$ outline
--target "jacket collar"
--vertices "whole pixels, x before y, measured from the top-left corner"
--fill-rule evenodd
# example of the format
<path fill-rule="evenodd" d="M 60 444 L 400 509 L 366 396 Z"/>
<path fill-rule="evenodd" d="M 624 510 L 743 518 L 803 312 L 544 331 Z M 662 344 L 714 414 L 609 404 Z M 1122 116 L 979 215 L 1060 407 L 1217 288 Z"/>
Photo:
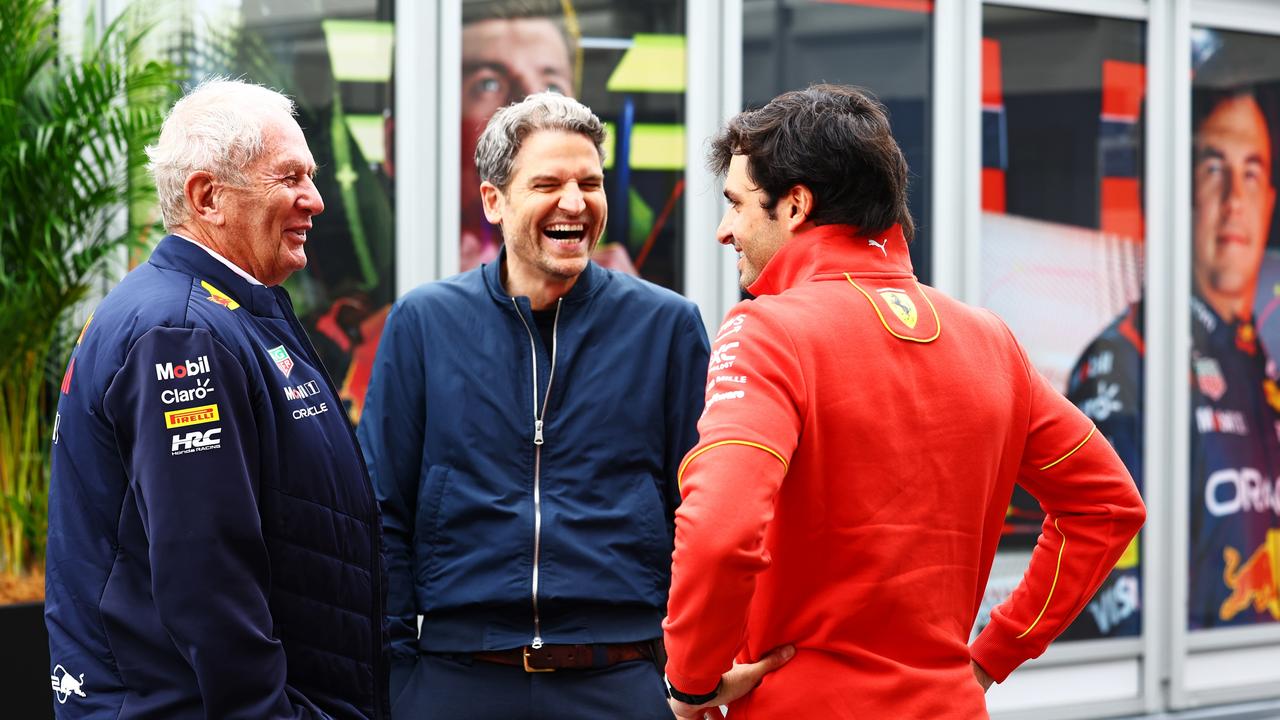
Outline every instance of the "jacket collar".
<path fill-rule="evenodd" d="M 150 256 L 149 262 L 160 268 L 177 271 L 192 276 L 212 301 L 226 305 L 225 298 L 241 306 L 254 315 L 273 317 L 284 317 L 280 302 L 277 297 L 283 290 L 250 283 L 195 244 L 180 237 L 170 235 L 162 239 Z M 215 292 L 205 285 L 211 286 Z"/>
<path fill-rule="evenodd" d="M 821 225 L 792 238 L 772 257 L 748 291 L 755 296 L 777 294 L 808 280 L 825 275 L 842 275 L 846 273 L 857 276 L 913 277 L 908 245 L 898 224 L 880 233 L 868 234 L 851 225 Z"/>
<path fill-rule="evenodd" d="M 610 281 L 609 273 L 599 266 L 593 261 L 589 261 L 570 290 L 563 298 L 565 304 L 574 304 L 584 301 L 596 293 Z M 511 297 L 503 287 L 501 275 L 501 268 L 507 256 L 507 250 L 504 244 L 496 258 L 492 261 L 483 265 L 480 270 L 482 274 L 486 288 L 493 299 L 500 304 L 507 305 L 511 304 Z"/>

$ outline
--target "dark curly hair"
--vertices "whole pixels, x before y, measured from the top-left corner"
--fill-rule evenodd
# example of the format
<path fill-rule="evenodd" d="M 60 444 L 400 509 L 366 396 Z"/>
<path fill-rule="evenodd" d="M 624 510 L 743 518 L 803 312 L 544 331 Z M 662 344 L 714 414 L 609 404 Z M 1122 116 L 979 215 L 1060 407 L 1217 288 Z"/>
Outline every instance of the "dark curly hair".
<path fill-rule="evenodd" d="M 867 90 L 852 86 L 818 83 L 803 90 L 784 93 L 759 109 L 745 111 L 732 118 L 712 142 L 708 165 L 718 175 L 726 174 L 733 155 L 746 155 L 749 178 L 766 194 L 763 206 L 773 219 L 778 200 L 795 185 L 804 185 L 814 193 L 815 206 L 809 217 L 816 224 L 849 224 L 872 234 L 899 223 L 908 242 L 914 237 L 914 224 L 907 205 L 908 166 L 891 132 L 885 107 Z"/>

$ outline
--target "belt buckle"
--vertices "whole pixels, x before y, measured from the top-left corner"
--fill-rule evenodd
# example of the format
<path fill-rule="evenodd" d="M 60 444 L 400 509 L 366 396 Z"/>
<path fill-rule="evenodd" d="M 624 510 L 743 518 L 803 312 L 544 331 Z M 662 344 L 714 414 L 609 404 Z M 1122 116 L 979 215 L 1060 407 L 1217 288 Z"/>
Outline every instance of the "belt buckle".
<path fill-rule="evenodd" d="M 537 673 L 554 672 L 556 668 L 542 668 L 532 667 L 529 662 L 530 658 L 530 647 L 525 645 L 522 649 L 523 667 L 526 673 Z"/>

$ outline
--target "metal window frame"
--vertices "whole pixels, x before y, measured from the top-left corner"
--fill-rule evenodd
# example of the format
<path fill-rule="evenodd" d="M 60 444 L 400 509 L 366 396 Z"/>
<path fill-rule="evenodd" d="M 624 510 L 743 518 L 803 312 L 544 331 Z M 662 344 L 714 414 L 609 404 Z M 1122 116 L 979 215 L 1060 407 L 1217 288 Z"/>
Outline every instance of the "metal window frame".
<path fill-rule="evenodd" d="M 981 298 L 981 16 L 986 5 L 1015 7 L 1147 21 L 1147 101 L 1144 199 L 1147 219 L 1146 286 L 1145 449 L 1147 524 L 1143 531 L 1143 637 L 1057 644 L 1027 669 L 1047 672 L 1129 657 L 1140 663 L 1141 687 L 1137 698 L 1100 705 L 1082 697 L 1076 707 L 1054 706 L 1006 716 L 1054 720 L 1199 707 L 1207 704 L 1278 696 L 1275 684 L 1191 692 L 1184 681 L 1189 659 L 1197 653 L 1280 644 L 1280 626 L 1188 633 L 1185 624 L 1187 568 L 1185 560 L 1189 529 L 1189 391 L 1183 379 L 1189 371 L 1187 309 L 1191 293 L 1191 239 L 1186 198 L 1190 193 L 1190 165 L 1186 149 L 1190 136 L 1190 34 L 1193 26 L 1280 36 L 1280 3 L 1251 0 L 936 0 L 932 33 L 931 173 L 934 281 L 941 290 L 970 303 Z M 397 73 L 397 192 L 402 200 L 396 205 L 397 295 L 419 284 L 452 274 L 458 263 L 457 183 L 462 0 L 421 3 L 403 0 L 396 6 L 396 65 L 417 70 Z M 739 298 L 734 256 L 716 243 L 713 236 L 723 208 L 718 179 L 705 169 L 706 140 L 742 105 L 742 0 L 686 0 L 687 65 L 684 242 L 684 293 L 698 304 L 710 332 Z"/>
<path fill-rule="evenodd" d="M 457 201 L 453 203 L 454 212 L 444 212 L 447 188 L 452 185 L 456 194 L 457 177 L 442 177 L 444 167 L 456 168 L 458 164 L 446 165 L 443 147 L 447 124 L 442 121 L 452 107 L 454 118 L 461 109 L 457 92 L 446 94 L 443 68 L 455 67 L 454 76 L 461 75 L 455 58 L 460 61 L 460 40 L 457 33 L 444 32 L 450 18 L 460 18 L 460 0 L 443 0 L 437 4 L 399 0 L 395 9 L 395 98 L 396 136 L 395 273 L 397 298 L 420 284 L 442 277 L 444 246 L 450 245 L 456 257 L 458 242 L 440 242 L 448 236 L 446 224 L 455 228 L 451 236 L 457 238 Z"/>
<path fill-rule="evenodd" d="M 1144 200 L 1146 204 L 1145 277 L 1147 296 L 1145 326 L 1147 352 L 1144 357 L 1144 488 L 1149 517 L 1142 533 L 1143 563 L 1143 660 L 1145 711 L 1152 712 L 1165 708 L 1176 691 L 1171 682 L 1185 635 L 1185 623 L 1176 628 L 1174 608 L 1186 607 L 1186 555 L 1173 549 L 1186 546 L 1187 519 L 1186 498 L 1189 403 L 1187 383 L 1173 381 L 1189 372 L 1189 324 L 1190 228 L 1175 217 L 1176 197 L 1189 197 L 1189 168 L 1184 161 L 1190 104 L 1189 79 L 1189 36 L 1185 19 L 1188 0 L 1160 0 L 1152 5 L 1148 21 L 1146 138 Z M 1151 238 L 1167 238 L 1170 242 L 1153 242 Z M 1171 482 L 1155 482 L 1155 478 L 1169 478 Z"/>
<path fill-rule="evenodd" d="M 735 255 L 716 241 L 716 231 L 724 208 L 721 192 L 721 180 L 706 168 L 707 141 L 716 134 L 725 120 L 741 109 L 742 88 L 742 0 L 686 0 L 687 78 L 685 101 L 686 134 L 685 163 L 686 192 L 683 230 L 684 294 L 699 306 L 708 333 L 713 336 L 722 318 L 739 299 Z"/>
<path fill-rule="evenodd" d="M 1190 392 L 1186 382 L 1172 382 L 1176 378 L 1189 376 L 1191 335 L 1188 311 L 1176 312 L 1176 308 L 1188 308 L 1191 299 L 1192 247 L 1189 206 L 1176 200 L 1190 197 L 1192 168 L 1187 150 L 1194 130 L 1191 126 L 1191 82 L 1176 82 L 1176 78 L 1191 78 L 1189 44 L 1193 28 L 1206 27 L 1220 30 L 1277 36 L 1280 43 L 1280 5 L 1262 0 L 1162 0 L 1170 5 L 1171 27 L 1165 38 L 1171 45 L 1166 61 L 1170 69 L 1170 134 L 1165 154 L 1171 159 L 1165 167 L 1172 185 L 1166 198 L 1166 215 L 1173 227 L 1166 266 L 1170 280 L 1168 328 L 1171 341 L 1168 352 L 1171 407 L 1166 414 L 1172 426 L 1166 429 L 1168 474 L 1172 485 L 1168 560 L 1171 608 L 1186 607 L 1188 571 L 1185 549 L 1189 541 L 1189 514 Z M 1260 648 L 1271 648 L 1280 654 L 1280 624 L 1188 632 L 1185 613 L 1170 611 L 1168 621 L 1169 652 L 1168 705 L 1175 709 L 1280 697 L 1280 688 L 1275 681 L 1226 685 L 1201 691 L 1188 687 L 1190 667 L 1197 658 L 1215 654 L 1225 662 Z"/>
<path fill-rule="evenodd" d="M 983 10 L 988 6 L 1013 7 L 1147 22 L 1148 103 L 1167 104 L 1170 73 L 1167 50 L 1170 4 L 1187 0 L 1056 0 L 995 0 L 979 3 L 962 0 L 938 0 L 935 9 L 934 103 L 936 108 L 958 108 L 945 123 L 933 122 L 934 221 L 937 228 L 959 228 L 959 238 L 934 237 L 934 277 L 938 287 L 972 304 L 981 299 L 981 50 Z M 1143 635 L 1139 638 L 1119 638 L 1056 644 L 1011 677 L 1015 683 L 1019 672 L 1063 674 L 1104 661 L 1126 660 L 1136 664 L 1139 685 L 1135 696 L 1122 699 L 1091 699 L 1086 686 L 1071 704 L 1048 704 L 1032 709 L 992 714 L 997 718 L 1028 718 L 1058 720 L 1154 712 L 1164 707 L 1163 682 L 1169 675 L 1169 653 L 1165 650 L 1168 607 L 1166 542 L 1168 489 L 1149 480 L 1144 489 L 1150 515 L 1141 537 L 1143 552 Z M 1173 345 L 1168 331 L 1172 323 L 1171 301 L 1147 303 L 1147 318 L 1146 415 L 1144 461 L 1148 478 L 1168 476 L 1168 432 L 1177 418 L 1170 418 L 1169 398 L 1160 389 L 1175 386 L 1172 353 L 1155 350 Z M 1165 268 L 1174 254 L 1148 241 L 1145 263 L 1148 295 L 1165 299 L 1170 293 L 1170 271 Z M 1147 238 L 1169 235 L 1177 224 L 1169 222 L 1169 191 L 1146 182 Z M 1168 153 L 1148 152 L 1145 171 L 1148 178 L 1169 179 Z M 1149 143 L 1169 135 L 1169 115 L 1150 112 L 1146 121 Z"/>
<path fill-rule="evenodd" d="M 1193 26 L 1280 36 L 1280 6 L 1263 0 L 992 0 L 983 5 L 1007 6 L 1147 21 L 1147 100 L 1144 198 L 1147 218 L 1146 286 L 1145 451 L 1147 523 L 1143 531 L 1144 633 L 1140 641 L 1103 641 L 1055 646 L 1027 668 L 1081 665 L 1128 653 L 1141 661 L 1141 711 L 1158 712 L 1279 696 L 1275 682 L 1229 685 L 1207 690 L 1188 689 L 1188 663 L 1202 653 L 1241 651 L 1280 646 L 1280 625 L 1188 633 L 1185 614 L 1188 574 L 1185 551 L 1189 538 L 1190 396 L 1186 383 L 1174 381 L 1189 374 L 1190 328 L 1186 312 L 1191 296 L 1191 246 L 1189 208 L 1177 199 L 1189 197 L 1191 167 L 1186 149 L 1190 139 L 1190 36 Z M 980 121 L 980 63 L 965 67 L 977 50 L 957 49 L 949 33 L 977 44 L 981 36 L 980 18 L 974 31 L 964 25 L 973 10 L 962 0 L 938 0 L 935 101 L 939 107 L 961 107 L 959 129 L 935 127 L 935 213 L 940 227 L 963 227 L 960 248 L 935 246 L 938 283 L 971 303 L 979 297 L 980 239 L 976 220 L 980 215 L 976 161 L 964 160 L 975 151 L 945 143 L 969 141 L 980 149 L 980 138 L 967 126 Z M 1091 716 L 1104 708 L 1085 704 L 1073 709 L 1051 708 L 1033 713 L 1040 720 Z M 965 98 L 958 102 L 947 97 L 946 83 L 964 83 Z M 942 187 L 961 187 L 959 208 L 949 206 Z M 1112 702 L 1102 714 L 1111 715 L 1125 711 Z"/>
<path fill-rule="evenodd" d="M 457 211 L 459 194 L 456 170 L 460 161 L 460 85 L 462 0 L 427 3 L 399 0 L 396 6 L 396 67 L 417 69 L 396 74 L 397 161 L 396 248 L 396 295 L 402 295 L 417 285 L 454 274 L 460 258 L 457 239 L 461 228 Z M 719 180 L 705 168 L 705 140 L 714 134 L 726 118 L 741 109 L 741 72 L 742 0 L 685 0 L 687 55 L 704 61 L 687 63 L 685 172 L 686 186 L 683 231 L 684 294 L 698 304 L 708 330 L 714 330 L 722 316 L 738 301 L 737 276 L 733 253 L 724 251 L 714 240 L 721 211 Z"/>

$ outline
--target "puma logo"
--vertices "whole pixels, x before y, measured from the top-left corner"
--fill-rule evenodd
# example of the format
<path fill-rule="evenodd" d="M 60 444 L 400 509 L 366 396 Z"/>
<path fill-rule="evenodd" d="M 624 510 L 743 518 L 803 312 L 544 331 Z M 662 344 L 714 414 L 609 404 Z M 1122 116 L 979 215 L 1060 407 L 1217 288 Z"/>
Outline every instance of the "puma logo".
<path fill-rule="evenodd" d="M 868 246 L 872 246 L 876 247 L 881 250 L 883 254 L 887 257 L 887 252 L 886 247 L 887 240 L 883 240 L 879 242 L 872 239 L 867 239 Z"/>

